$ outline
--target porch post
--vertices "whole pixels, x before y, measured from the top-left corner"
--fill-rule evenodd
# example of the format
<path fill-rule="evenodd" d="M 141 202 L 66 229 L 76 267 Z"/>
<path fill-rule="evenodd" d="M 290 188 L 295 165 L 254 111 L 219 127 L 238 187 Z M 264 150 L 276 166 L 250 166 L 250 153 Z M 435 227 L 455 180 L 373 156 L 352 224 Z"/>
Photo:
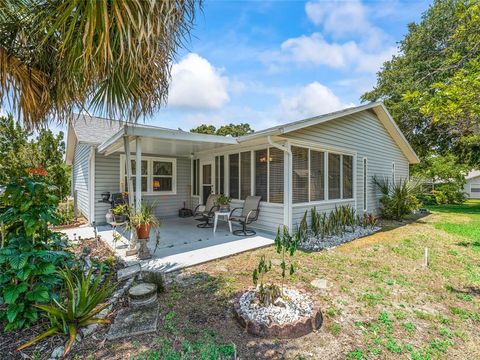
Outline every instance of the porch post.
<path fill-rule="evenodd" d="M 141 178 L 142 180 L 141 171 L 141 164 L 142 150 L 141 137 L 139 136 L 137 137 L 136 138 L 136 175 L 135 173 L 136 178 L 135 201 L 135 209 L 137 213 L 140 212 L 141 208 L 142 198 L 142 193 L 141 184 L 142 186 Z"/>
<path fill-rule="evenodd" d="M 290 144 L 285 144 L 284 157 L 284 223 L 288 228 L 290 232 L 293 226 L 292 221 L 293 214 L 292 199 L 292 192 L 293 188 L 292 179 L 292 156 Z"/>
<path fill-rule="evenodd" d="M 124 136 L 124 147 L 126 158 L 127 185 L 126 189 L 128 193 L 128 199 L 130 208 L 131 207 L 133 207 L 134 203 L 134 197 L 133 186 L 132 175 L 131 158 L 130 143 L 129 138 L 128 136 Z"/>

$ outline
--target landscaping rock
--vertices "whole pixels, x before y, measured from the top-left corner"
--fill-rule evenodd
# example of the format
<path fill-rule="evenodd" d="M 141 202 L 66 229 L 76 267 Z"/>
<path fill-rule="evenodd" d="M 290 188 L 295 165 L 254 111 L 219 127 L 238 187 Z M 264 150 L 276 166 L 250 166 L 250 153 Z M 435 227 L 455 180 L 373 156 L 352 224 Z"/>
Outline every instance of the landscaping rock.
<path fill-rule="evenodd" d="M 311 285 L 316 288 L 324 290 L 327 289 L 327 280 L 318 278 L 311 281 Z"/>
<path fill-rule="evenodd" d="M 51 359 L 58 359 L 62 357 L 64 352 L 65 347 L 63 346 L 57 346 L 53 351 L 51 355 Z"/>
<path fill-rule="evenodd" d="M 107 335 L 107 339 L 110 340 L 142 334 L 153 332 L 157 330 L 159 311 L 159 303 L 155 301 L 155 302 L 144 305 L 127 308 L 120 310 Z"/>
<path fill-rule="evenodd" d="M 160 292 L 165 288 L 165 274 L 162 272 L 152 271 L 148 271 L 142 270 L 141 275 L 141 277 L 143 281 L 157 285 L 157 291 Z"/>
<path fill-rule="evenodd" d="M 157 300 L 157 285 L 152 283 L 141 283 L 129 289 L 128 294 L 131 301 L 131 304 L 135 306 L 148 304 Z"/>
<path fill-rule="evenodd" d="M 321 239 L 321 237 L 317 237 L 310 233 L 307 238 L 302 240 L 298 248 L 309 251 L 319 251 L 324 249 L 333 248 L 337 246 L 357 239 L 366 236 L 370 235 L 380 230 L 380 227 L 356 227 L 355 229 L 351 229 L 343 234 L 341 235 L 331 236 Z"/>
<path fill-rule="evenodd" d="M 141 269 L 141 268 L 140 264 L 136 264 L 119 270 L 118 269 L 117 276 L 118 281 L 122 281 L 135 276 L 140 273 Z"/>

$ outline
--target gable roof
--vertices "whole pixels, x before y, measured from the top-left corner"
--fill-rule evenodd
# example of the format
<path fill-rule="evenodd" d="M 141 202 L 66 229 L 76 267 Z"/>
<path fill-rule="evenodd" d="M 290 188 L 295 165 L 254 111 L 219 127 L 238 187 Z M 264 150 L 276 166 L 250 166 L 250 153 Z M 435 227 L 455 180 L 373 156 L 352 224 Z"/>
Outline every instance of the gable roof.
<path fill-rule="evenodd" d="M 420 163 L 420 160 L 411 146 L 403 134 L 382 102 L 374 102 L 367 104 L 341 110 L 281 125 L 239 137 L 237 141 L 243 142 L 255 139 L 259 137 L 280 135 L 289 133 L 298 130 L 341 118 L 345 116 L 357 113 L 362 111 L 371 110 L 375 113 L 390 135 L 399 147 L 411 164 Z"/>
<path fill-rule="evenodd" d="M 273 127 L 236 138 L 197 134 L 186 131 L 169 129 L 155 126 L 140 124 L 133 124 L 126 122 L 95 117 L 82 114 L 77 115 L 69 124 L 67 142 L 66 162 L 71 164 L 76 143 L 81 142 L 99 146 L 103 150 L 111 143 L 117 141 L 123 132 L 132 132 L 132 135 L 149 137 L 155 134 L 165 139 L 179 139 L 183 141 L 214 141 L 210 137 L 219 142 L 220 138 L 225 138 L 225 144 L 241 143 L 259 138 L 285 134 L 301 129 L 337 119 L 363 111 L 370 110 L 374 112 L 389 134 L 401 150 L 410 163 L 419 163 L 420 160 L 382 102 L 375 102 L 350 108 Z"/>

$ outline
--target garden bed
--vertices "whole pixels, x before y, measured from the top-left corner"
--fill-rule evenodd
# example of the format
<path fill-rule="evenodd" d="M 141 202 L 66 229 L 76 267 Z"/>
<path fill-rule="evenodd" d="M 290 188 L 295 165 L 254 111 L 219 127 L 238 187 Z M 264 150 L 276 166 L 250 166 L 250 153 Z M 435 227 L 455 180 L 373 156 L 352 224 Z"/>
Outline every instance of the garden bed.
<path fill-rule="evenodd" d="M 299 337 L 307 334 L 319 328 L 322 322 L 322 317 L 319 306 L 306 294 L 293 289 L 284 289 L 284 295 L 273 303 L 267 306 L 260 304 L 257 300 L 258 289 L 251 289 L 237 296 L 234 301 L 234 308 L 236 316 L 241 326 L 245 328 L 250 334 L 264 337 L 293 338 Z"/>
<path fill-rule="evenodd" d="M 308 234 L 305 238 L 301 240 L 299 247 L 303 250 L 312 251 L 318 251 L 326 249 L 335 247 L 342 244 L 355 240 L 362 237 L 370 235 L 382 229 L 378 226 L 373 227 L 358 227 L 354 229 L 351 228 L 343 234 L 330 236 L 323 238 L 316 236 L 312 234 Z"/>

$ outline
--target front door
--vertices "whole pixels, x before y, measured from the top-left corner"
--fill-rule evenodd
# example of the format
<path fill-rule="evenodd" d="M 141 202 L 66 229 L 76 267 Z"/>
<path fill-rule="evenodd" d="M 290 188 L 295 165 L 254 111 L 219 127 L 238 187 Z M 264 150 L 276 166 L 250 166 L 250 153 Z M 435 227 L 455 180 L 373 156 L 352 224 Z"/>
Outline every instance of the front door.
<path fill-rule="evenodd" d="M 202 171 L 202 203 L 205 204 L 208 197 L 213 191 L 214 179 L 214 172 L 213 174 L 214 169 L 213 162 L 204 162 L 201 167 Z"/>

